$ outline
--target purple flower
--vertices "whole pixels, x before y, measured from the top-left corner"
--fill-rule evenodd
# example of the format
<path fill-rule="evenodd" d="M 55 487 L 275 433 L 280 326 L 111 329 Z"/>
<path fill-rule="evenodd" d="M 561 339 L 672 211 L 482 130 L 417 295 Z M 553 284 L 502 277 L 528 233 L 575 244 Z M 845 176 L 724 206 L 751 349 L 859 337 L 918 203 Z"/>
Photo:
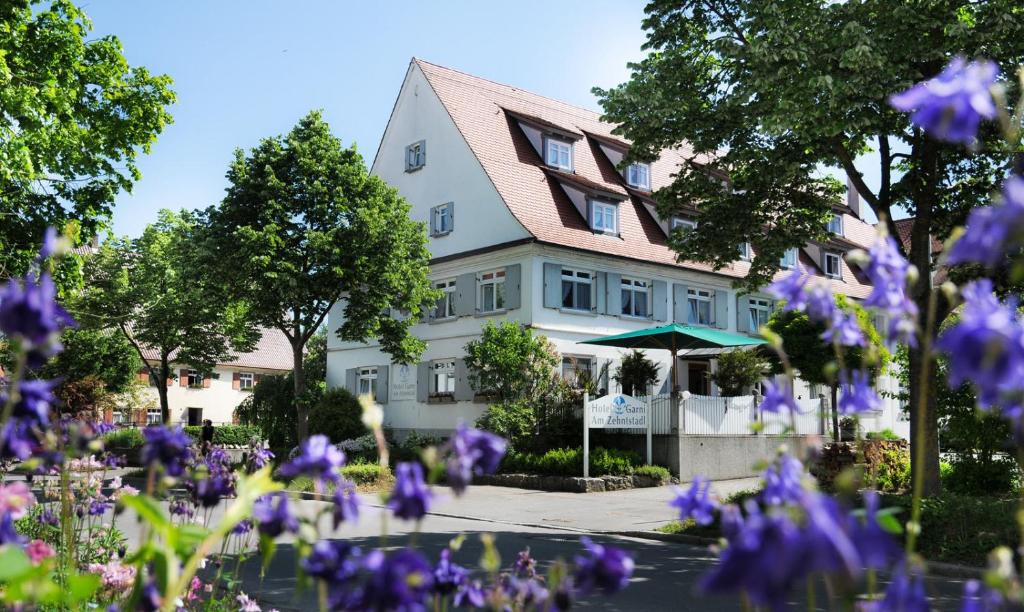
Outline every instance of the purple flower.
<path fill-rule="evenodd" d="M 435 592 L 443 597 L 450 596 L 469 582 L 469 571 L 462 567 L 451 562 L 451 550 L 447 548 L 441 551 L 439 561 L 433 572 L 433 587 Z"/>
<path fill-rule="evenodd" d="M 802 311 L 806 308 L 807 300 L 806 287 L 809 277 L 800 265 L 795 270 L 781 279 L 770 284 L 766 290 L 769 294 L 782 301 L 784 311 Z"/>
<path fill-rule="evenodd" d="M 30 351 L 30 367 L 38 367 L 50 356 L 61 349 L 56 337 L 63 327 L 75 325 L 74 319 L 56 302 L 56 288 L 49 274 L 42 272 L 37 283 L 29 274 L 20 282 L 14 279 L 10 280 L 5 288 L 0 289 L 0 331 L 5 335 L 16 339 L 23 344 L 23 348 Z"/>
<path fill-rule="evenodd" d="M 0 517 L 0 545 L 11 544 L 24 545 L 28 540 L 17 532 L 14 526 L 14 521 L 10 512 L 4 512 Z"/>
<path fill-rule="evenodd" d="M 864 492 L 864 514 L 863 521 L 851 516 L 851 538 L 857 548 L 862 564 L 866 567 L 881 569 L 887 568 L 901 555 L 901 548 L 892 535 L 883 529 L 878 522 L 877 517 L 879 498 L 877 492 L 869 490 Z"/>
<path fill-rule="evenodd" d="M 882 610 L 898 610 L 902 612 L 927 612 L 930 608 L 925 590 L 923 576 L 915 570 L 908 576 L 905 566 L 901 566 L 894 571 L 890 584 L 885 593 L 881 606 Z"/>
<path fill-rule="evenodd" d="M 968 283 L 961 291 L 964 301 L 959 321 L 940 336 L 935 346 L 949 355 L 949 381 L 952 389 L 969 380 L 976 387 L 979 407 L 988 408 L 997 403 L 1003 393 L 1018 391 L 1024 388 L 1024 329 L 1014 299 L 1005 304 L 1001 303 L 992 292 L 992 282 L 987 278 Z"/>
<path fill-rule="evenodd" d="M 828 282 L 820 278 L 816 278 L 813 282 L 808 284 L 807 296 L 807 300 L 805 309 L 810 320 L 831 325 L 836 321 L 836 314 L 837 308 L 834 295 Z"/>
<path fill-rule="evenodd" d="M 269 449 L 263 448 L 255 448 L 249 458 L 249 469 L 252 473 L 270 464 L 275 456 Z"/>
<path fill-rule="evenodd" d="M 191 456 L 190 446 L 191 438 L 179 427 L 170 428 L 162 426 L 154 426 L 144 429 L 143 434 L 145 441 L 142 451 L 142 460 L 145 465 L 150 466 L 156 464 L 162 467 L 169 476 L 178 476 L 183 475 L 185 464 Z"/>
<path fill-rule="evenodd" d="M 112 505 L 110 501 L 101 497 L 90 500 L 88 507 L 87 514 L 90 516 L 103 516 Z"/>
<path fill-rule="evenodd" d="M 760 496 L 761 500 L 768 505 L 779 505 L 796 503 L 802 499 L 805 492 L 803 485 L 804 473 L 804 466 L 799 460 L 789 454 L 783 453 L 768 467 L 762 475 L 764 486 Z"/>
<path fill-rule="evenodd" d="M 505 454 L 507 445 L 506 441 L 500 437 L 491 433 L 467 427 L 464 423 L 460 422 L 450 442 L 451 453 L 447 463 L 447 474 L 448 482 L 457 495 L 462 494 L 470 483 L 473 475 L 491 474 L 495 472 Z"/>
<path fill-rule="evenodd" d="M 433 572 L 431 566 L 421 554 L 410 548 L 403 548 L 386 555 L 380 551 L 374 551 L 366 556 L 364 567 L 369 573 L 368 578 L 362 586 L 362 592 L 355 608 L 369 610 L 424 610 L 428 597 L 433 585 Z"/>
<path fill-rule="evenodd" d="M 887 314 L 895 322 L 899 320 L 913 321 L 918 315 L 917 305 L 907 296 L 906 287 L 909 264 L 899 251 L 896 241 L 890 236 L 886 236 L 875 242 L 869 253 L 869 262 L 864 270 L 872 285 L 872 292 L 864 302 L 865 306 L 876 308 Z M 890 330 L 890 337 L 895 329 L 895 325 Z"/>
<path fill-rule="evenodd" d="M 866 338 L 854 315 L 836 307 L 832 312 L 826 331 L 822 333 L 822 339 L 828 342 L 834 341 L 843 346 L 853 347 L 866 345 Z"/>
<path fill-rule="evenodd" d="M 18 400 L 14 407 L 12 416 L 32 426 L 44 429 L 50 426 L 50 408 L 58 402 L 52 391 L 58 381 L 54 380 L 28 379 L 20 381 L 17 385 Z M 8 398 L 6 394 L 0 394 L 0 405 L 6 404 Z"/>
<path fill-rule="evenodd" d="M 837 502 L 831 497 L 815 492 L 805 492 L 799 503 L 805 514 L 804 540 L 812 560 L 810 566 L 815 569 L 830 572 L 839 572 L 845 576 L 852 577 L 859 575 L 862 565 L 859 552 L 844 527 L 848 526 L 848 516 L 842 513 Z"/>
<path fill-rule="evenodd" d="M 253 524 L 251 519 L 242 519 L 236 526 L 232 528 L 231 533 L 235 535 L 243 535 L 248 533 L 253 529 Z"/>
<path fill-rule="evenodd" d="M 513 564 L 513 569 L 517 577 L 526 578 L 533 578 L 536 574 L 536 560 L 531 556 L 529 548 L 519 552 Z"/>
<path fill-rule="evenodd" d="M 992 119 L 997 113 L 990 89 L 995 82 L 999 72 L 997 65 L 990 61 L 977 61 L 966 63 L 963 58 L 957 57 L 952 60 L 938 76 L 915 85 L 909 89 L 890 98 L 890 103 L 894 108 L 906 112 L 912 111 L 911 122 L 925 130 L 935 138 L 951 142 L 971 143 L 975 138 L 981 118 Z"/>
<path fill-rule="evenodd" d="M 193 474 L 193 479 L 189 485 L 192 490 L 193 497 L 197 504 L 203 507 L 212 507 L 217 505 L 221 499 L 234 495 L 234 478 L 229 472 L 222 470 L 197 469 Z"/>
<path fill-rule="evenodd" d="M 387 505 L 397 517 L 408 520 L 420 519 L 428 512 L 432 497 L 432 493 L 425 484 L 422 466 L 416 462 L 406 462 L 397 464 L 395 473 L 396 479 L 394 488 L 388 500 Z"/>
<path fill-rule="evenodd" d="M 0 431 L 0 439 L 3 443 L 0 447 L 0 457 L 6 459 L 15 458 L 24 461 L 41 451 L 41 444 L 39 439 L 38 430 L 34 430 L 25 420 L 11 418 Z"/>
<path fill-rule="evenodd" d="M 355 484 L 347 480 L 340 480 L 336 486 L 333 498 L 335 503 L 333 514 L 334 526 L 336 530 L 342 522 L 354 522 L 358 520 L 360 503 L 356 491 Z"/>
<path fill-rule="evenodd" d="M 849 373 L 845 371 L 840 372 L 840 377 L 838 408 L 840 414 L 845 415 L 861 414 L 877 410 L 881 407 L 881 400 L 872 386 L 870 378 L 866 371 L 856 370 Z"/>
<path fill-rule="evenodd" d="M 252 516 L 256 523 L 260 533 L 269 537 L 274 538 L 286 531 L 294 533 L 298 531 L 299 525 L 297 518 L 290 512 L 288 495 L 284 492 L 275 492 L 263 496 L 257 499 L 253 505 Z"/>
<path fill-rule="evenodd" d="M 474 581 L 468 581 L 463 585 L 459 589 L 454 595 L 452 603 L 457 608 L 472 608 L 481 609 L 486 606 L 486 595 L 479 580 Z"/>
<path fill-rule="evenodd" d="M 991 268 L 996 266 L 1005 260 L 1007 251 L 1019 248 L 1024 224 L 1024 179 L 1018 176 L 1012 176 L 1004 182 L 1001 202 L 996 205 L 973 209 L 969 215 L 964 233 L 952 246 L 948 255 L 948 263 L 953 264 L 975 262 Z"/>
<path fill-rule="evenodd" d="M 287 478 L 293 478 L 302 475 L 325 481 L 335 481 L 339 477 L 338 470 L 345 464 L 345 456 L 343 452 L 331 444 L 329 439 L 323 435 L 312 435 L 301 444 L 298 455 L 280 468 L 281 475 Z"/>
<path fill-rule="evenodd" d="M 771 413 L 781 413 L 784 411 L 788 413 L 798 413 L 799 409 L 795 401 L 792 396 L 791 383 L 787 380 L 777 385 L 774 381 L 766 381 L 765 386 L 766 392 L 763 401 L 759 407 L 761 411 Z"/>
<path fill-rule="evenodd" d="M 577 590 L 584 595 L 591 593 L 596 589 L 605 595 L 611 595 L 625 588 L 628 584 L 634 570 L 635 564 L 631 556 L 620 548 L 598 544 L 586 537 L 582 537 L 581 542 L 585 549 L 583 554 L 576 556 L 573 582 Z"/>
<path fill-rule="evenodd" d="M 327 581 L 330 586 L 338 585 L 355 577 L 359 569 L 361 556 L 360 549 L 347 542 L 339 540 L 320 540 L 314 544 L 309 555 L 301 561 L 302 569 L 307 575 Z"/>
<path fill-rule="evenodd" d="M 674 488 L 675 497 L 669 505 L 679 510 L 681 521 L 691 517 L 700 525 L 710 525 L 714 519 L 713 514 L 718 505 L 710 497 L 710 482 L 706 477 L 696 476 L 688 489 L 684 491 L 678 487 Z"/>
<path fill-rule="evenodd" d="M 185 516 L 190 518 L 195 514 L 191 504 L 184 500 L 175 500 L 170 502 L 168 508 L 171 515 Z"/>
<path fill-rule="evenodd" d="M 999 592 L 985 586 L 979 580 L 968 580 L 964 585 L 964 591 L 961 612 L 997 612 L 1005 609 L 1005 600 Z"/>

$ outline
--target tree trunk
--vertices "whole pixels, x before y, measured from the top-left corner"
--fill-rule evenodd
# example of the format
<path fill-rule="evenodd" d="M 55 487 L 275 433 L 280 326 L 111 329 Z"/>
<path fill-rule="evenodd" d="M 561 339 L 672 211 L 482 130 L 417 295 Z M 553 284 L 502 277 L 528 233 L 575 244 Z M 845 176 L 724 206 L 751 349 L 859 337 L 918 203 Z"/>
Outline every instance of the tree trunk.
<path fill-rule="evenodd" d="M 834 384 L 831 387 L 831 411 L 834 442 L 841 442 L 841 435 L 838 408 L 838 386 Z"/>
<path fill-rule="evenodd" d="M 162 356 L 159 375 L 157 382 L 157 387 L 161 411 L 161 420 L 164 425 L 170 425 L 170 418 L 167 382 L 169 375 L 169 365 L 166 356 Z"/>
<path fill-rule="evenodd" d="M 912 485 L 921 477 L 923 486 L 922 490 L 925 497 L 932 497 L 941 493 L 939 456 L 937 406 L 935 388 L 931 383 L 937 375 L 934 360 L 930 360 L 926 371 L 921 349 L 911 349 L 909 355 L 910 412 L 911 468 Z M 921 375 L 928 377 L 927 394 L 922 404 L 920 396 Z M 922 450 L 923 463 L 917 459 Z M 923 409 L 923 415 L 918 412 Z"/>
<path fill-rule="evenodd" d="M 301 336 L 297 334 L 292 340 L 293 358 L 293 369 L 294 399 L 296 410 L 296 426 L 297 438 L 300 443 L 308 437 L 308 408 L 305 395 L 307 389 L 303 364 L 303 348 Z"/>

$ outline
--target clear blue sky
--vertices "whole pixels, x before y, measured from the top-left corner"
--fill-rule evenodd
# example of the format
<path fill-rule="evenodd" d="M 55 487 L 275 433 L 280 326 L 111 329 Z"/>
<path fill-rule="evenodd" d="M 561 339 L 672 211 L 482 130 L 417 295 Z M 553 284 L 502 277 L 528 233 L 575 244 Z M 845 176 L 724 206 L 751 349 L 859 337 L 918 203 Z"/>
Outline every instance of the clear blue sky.
<path fill-rule="evenodd" d="M 179 101 L 170 109 L 175 120 L 155 142 L 152 153 L 139 161 L 143 176 L 131 194 L 120 194 L 114 216 L 114 232 L 136 236 L 161 208 L 204 207 L 221 200 L 226 183 L 224 175 L 234 148 L 254 146 L 260 138 L 285 132 L 310 109 L 321 108 L 334 131 L 347 143 L 355 141 L 369 164 L 379 141 L 410 59 L 414 56 L 599 111 L 590 90 L 594 85 L 609 87 L 628 78 L 627 62 L 641 58 L 643 0 L 518 1 L 514 4 L 464 1 L 402 2 L 269 1 L 153 2 L 134 0 L 94 0 L 83 4 L 98 34 L 114 33 L 121 39 L 129 62 L 172 77 Z"/>

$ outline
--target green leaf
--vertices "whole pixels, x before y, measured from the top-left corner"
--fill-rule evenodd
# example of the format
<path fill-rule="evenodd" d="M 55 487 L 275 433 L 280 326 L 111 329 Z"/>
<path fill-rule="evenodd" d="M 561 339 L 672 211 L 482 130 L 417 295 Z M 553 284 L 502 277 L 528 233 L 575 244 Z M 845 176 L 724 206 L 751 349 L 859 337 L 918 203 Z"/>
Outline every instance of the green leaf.
<path fill-rule="evenodd" d="M 28 572 L 33 568 L 30 560 L 24 550 L 19 546 L 11 544 L 0 547 L 0 582 L 8 582 Z"/>
<path fill-rule="evenodd" d="M 894 535 L 901 535 L 903 532 L 903 526 L 897 519 L 895 515 L 897 512 L 890 509 L 884 509 L 876 513 L 876 520 L 881 528 L 887 532 Z"/>
<path fill-rule="evenodd" d="M 101 577 L 95 574 L 72 574 L 65 579 L 64 601 L 68 604 L 75 604 L 88 601 L 101 586 Z"/>

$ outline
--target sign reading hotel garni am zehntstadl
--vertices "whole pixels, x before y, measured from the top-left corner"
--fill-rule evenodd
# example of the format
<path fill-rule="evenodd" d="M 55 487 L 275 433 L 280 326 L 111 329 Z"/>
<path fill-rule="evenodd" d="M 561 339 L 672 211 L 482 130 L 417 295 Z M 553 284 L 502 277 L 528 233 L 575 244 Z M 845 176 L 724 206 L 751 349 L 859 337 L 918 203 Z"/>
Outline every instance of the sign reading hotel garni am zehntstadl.
<path fill-rule="evenodd" d="M 583 442 L 584 456 L 584 477 L 589 477 L 589 430 L 610 428 L 623 429 L 646 429 L 647 464 L 651 464 L 652 456 L 651 407 L 649 403 L 627 395 L 619 394 L 609 394 L 590 401 L 589 394 L 584 394 L 584 438 Z"/>

